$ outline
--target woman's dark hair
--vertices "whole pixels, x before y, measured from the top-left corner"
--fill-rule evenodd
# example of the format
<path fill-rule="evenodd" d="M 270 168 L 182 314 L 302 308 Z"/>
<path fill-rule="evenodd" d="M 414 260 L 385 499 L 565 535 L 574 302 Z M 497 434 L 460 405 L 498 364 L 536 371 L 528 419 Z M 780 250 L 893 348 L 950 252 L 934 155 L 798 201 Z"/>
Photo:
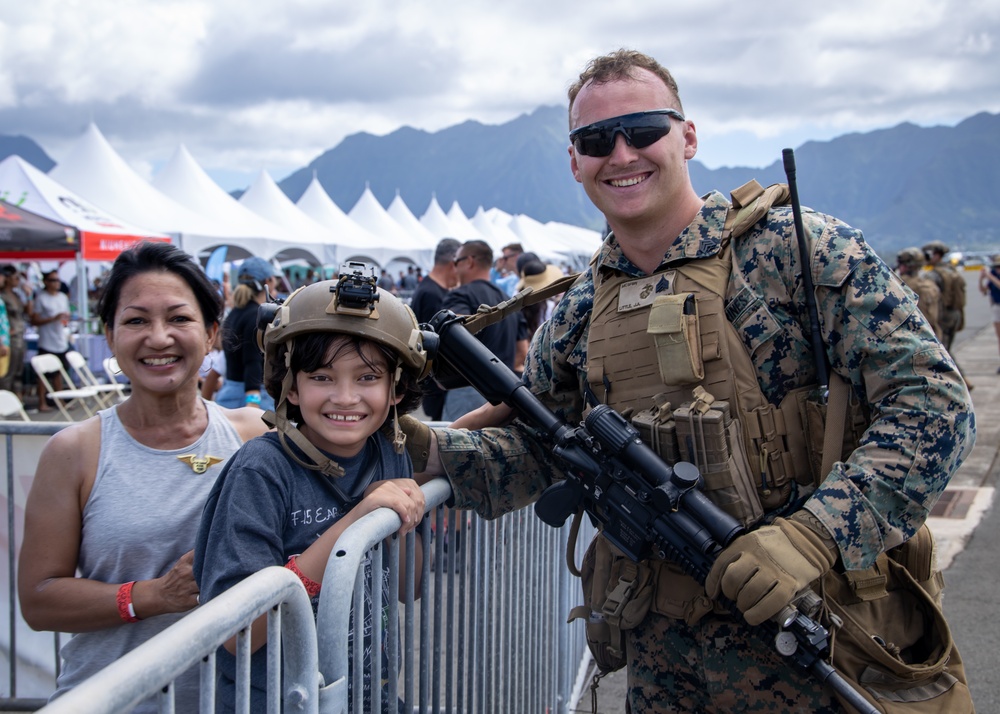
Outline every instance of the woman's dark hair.
<path fill-rule="evenodd" d="M 197 300 L 205 325 L 209 326 L 219 321 L 223 307 L 222 299 L 202 269 L 190 255 L 168 243 L 144 241 L 121 253 L 115 261 L 104 285 L 104 291 L 98 303 L 97 312 L 105 325 L 112 326 L 123 286 L 130 279 L 146 272 L 168 272 L 176 275 L 189 285 Z"/>
<path fill-rule="evenodd" d="M 374 341 L 348 334 L 332 332 L 311 332 L 292 339 L 294 345 L 290 368 L 293 375 L 303 372 L 314 372 L 329 365 L 346 352 L 353 351 L 373 370 L 393 374 L 401 364 L 400 357 L 392 350 Z M 411 412 L 420 405 L 423 394 L 416 376 L 404 367 L 395 386 L 395 395 L 401 398 L 395 409 L 397 414 L 402 415 Z M 286 344 L 283 349 L 278 351 L 277 357 L 269 372 L 265 370 L 266 377 L 265 388 L 277 403 L 281 396 L 282 383 L 289 368 L 285 366 Z M 288 402 L 286 406 L 286 417 L 296 423 L 301 422 L 301 413 L 298 406 Z M 393 414 L 391 408 L 384 425 L 392 422 Z"/>

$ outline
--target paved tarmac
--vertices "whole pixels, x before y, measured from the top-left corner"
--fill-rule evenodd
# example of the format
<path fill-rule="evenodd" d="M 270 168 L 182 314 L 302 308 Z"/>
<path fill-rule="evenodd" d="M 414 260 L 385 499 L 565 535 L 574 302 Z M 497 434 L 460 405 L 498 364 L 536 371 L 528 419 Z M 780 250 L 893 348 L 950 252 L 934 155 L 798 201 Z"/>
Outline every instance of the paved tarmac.
<path fill-rule="evenodd" d="M 1000 711 L 1000 669 L 997 665 L 997 649 L 1000 644 L 1000 617 L 993 609 L 999 603 L 1000 582 L 997 549 L 1000 544 L 1000 509 L 994 508 L 994 497 L 1000 465 L 1000 360 L 997 337 L 992 325 L 979 319 L 976 328 L 959 335 L 964 339 L 953 347 L 953 353 L 973 388 L 972 394 L 977 422 L 977 440 L 972 453 L 956 474 L 932 513 L 929 524 L 937 542 L 939 566 L 944 569 L 946 581 L 944 608 L 956 642 L 963 658 L 977 712 L 987 714 Z M 627 689 L 626 673 L 624 669 L 602 679 L 598 691 L 597 714 L 624 714 Z M 591 697 L 587 687 L 571 712 L 591 712 Z M 979 298 L 970 291 L 969 302 Z"/>

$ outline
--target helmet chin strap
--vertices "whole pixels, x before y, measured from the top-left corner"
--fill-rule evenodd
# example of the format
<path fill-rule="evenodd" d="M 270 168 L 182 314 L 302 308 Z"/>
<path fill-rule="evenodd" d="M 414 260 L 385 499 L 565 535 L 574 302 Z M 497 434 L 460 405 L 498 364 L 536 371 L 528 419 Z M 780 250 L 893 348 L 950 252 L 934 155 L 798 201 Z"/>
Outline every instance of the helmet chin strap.
<path fill-rule="evenodd" d="M 393 446 L 396 453 L 401 454 L 404 452 L 407 436 L 400 428 L 397 408 L 398 400 L 392 404 L 393 420 Z M 401 376 L 402 372 L 401 366 L 397 366 L 391 380 L 390 393 L 394 399 L 396 395 L 396 386 Z"/>

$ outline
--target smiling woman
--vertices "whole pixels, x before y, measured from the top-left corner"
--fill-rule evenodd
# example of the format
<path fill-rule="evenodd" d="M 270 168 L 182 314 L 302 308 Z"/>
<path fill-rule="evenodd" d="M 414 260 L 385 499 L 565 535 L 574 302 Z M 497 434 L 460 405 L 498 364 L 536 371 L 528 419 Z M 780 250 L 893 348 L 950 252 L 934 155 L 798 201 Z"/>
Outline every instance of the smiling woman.
<path fill-rule="evenodd" d="M 169 244 L 148 242 L 122 254 L 112 268 L 99 309 L 111 350 L 132 385 L 131 398 L 53 436 L 42 452 L 26 507 L 24 541 L 17 580 L 24 619 L 35 629 L 77 633 L 61 652 L 65 664 L 57 683 L 56 697 L 176 621 L 198 603 L 198 589 L 192 574 L 192 548 L 203 505 L 221 467 L 243 441 L 266 431 L 256 409 L 225 410 L 198 396 L 197 372 L 217 331 L 221 305 L 214 289 L 192 258 Z M 196 711 L 197 676 L 177 680 L 177 711 Z M 151 700 L 134 711 L 157 711 Z"/>

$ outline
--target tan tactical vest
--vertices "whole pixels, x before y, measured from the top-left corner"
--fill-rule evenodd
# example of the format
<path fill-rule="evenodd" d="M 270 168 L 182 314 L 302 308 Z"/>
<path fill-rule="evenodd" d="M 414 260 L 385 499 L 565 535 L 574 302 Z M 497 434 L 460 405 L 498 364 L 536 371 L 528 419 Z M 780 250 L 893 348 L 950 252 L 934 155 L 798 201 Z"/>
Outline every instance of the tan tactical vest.
<path fill-rule="evenodd" d="M 935 270 L 941 275 L 943 285 L 941 287 L 941 299 L 944 308 L 950 310 L 961 310 L 966 306 L 965 281 L 962 275 L 951 265 L 938 266 Z"/>
<path fill-rule="evenodd" d="M 594 269 L 595 296 L 587 348 L 587 380 L 598 399 L 623 413 L 631 409 L 633 421 L 649 443 L 670 463 L 680 457 L 700 467 L 706 482 L 706 495 L 746 525 L 753 525 L 766 512 L 784 505 L 791 495 L 793 481 L 805 485 L 815 482 L 822 436 L 812 448 L 806 432 L 806 398 L 815 387 L 804 387 L 789 393 L 778 407 L 768 403 L 758 383 L 755 369 L 739 335 L 726 318 L 724 302 L 733 266 L 728 235 L 719 254 L 638 279 Z M 671 432 L 679 441 L 675 451 L 671 442 Z M 706 427 L 705 416 L 714 417 Z"/>
<path fill-rule="evenodd" d="M 778 407 L 768 403 L 757 381 L 756 370 L 738 333 L 725 316 L 724 302 L 733 269 L 730 239 L 743 233 L 776 205 L 786 202 L 787 188 L 779 184 L 763 190 L 755 180 L 732 193 L 733 203 L 726 220 L 720 253 L 638 279 L 593 267 L 595 295 L 588 340 L 587 383 L 597 399 L 631 418 L 644 440 L 670 464 L 683 459 L 700 467 L 707 497 L 749 527 L 765 514 L 786 505 L 793 495 L 793 484 L 814 485 L 825 476 L 822 457 L 826 409 L 807 397 L 816 389 L 810 385 L 790 392 Z M 652 570 L 653 595 L 650 609 L 668 617 L 694 622 L 714 607 L 701 586 L 672 562 L 655 559 L 639 565 Z M 839 457 L 853 449 L 866 421 L 855 404 L 842 433 Z M 620 626 L 620 614 L 604 610 L 604 617 L 615 632 Z M 610 582 L 607 590 L 617 594 L 624 582 Z M 615 597 L 624 604 L 630 597 Z"/>
<path fill-rule="evenodd" d="M 903 283 L 913 291 L 918 296 L 918 307 L 938 338 L 942 338 L 942 331 L 940 321 L 941 299 L 941 292 L 933 280 L 921 273 L 916 274 L 901 274 L 900 277 Z"/>

